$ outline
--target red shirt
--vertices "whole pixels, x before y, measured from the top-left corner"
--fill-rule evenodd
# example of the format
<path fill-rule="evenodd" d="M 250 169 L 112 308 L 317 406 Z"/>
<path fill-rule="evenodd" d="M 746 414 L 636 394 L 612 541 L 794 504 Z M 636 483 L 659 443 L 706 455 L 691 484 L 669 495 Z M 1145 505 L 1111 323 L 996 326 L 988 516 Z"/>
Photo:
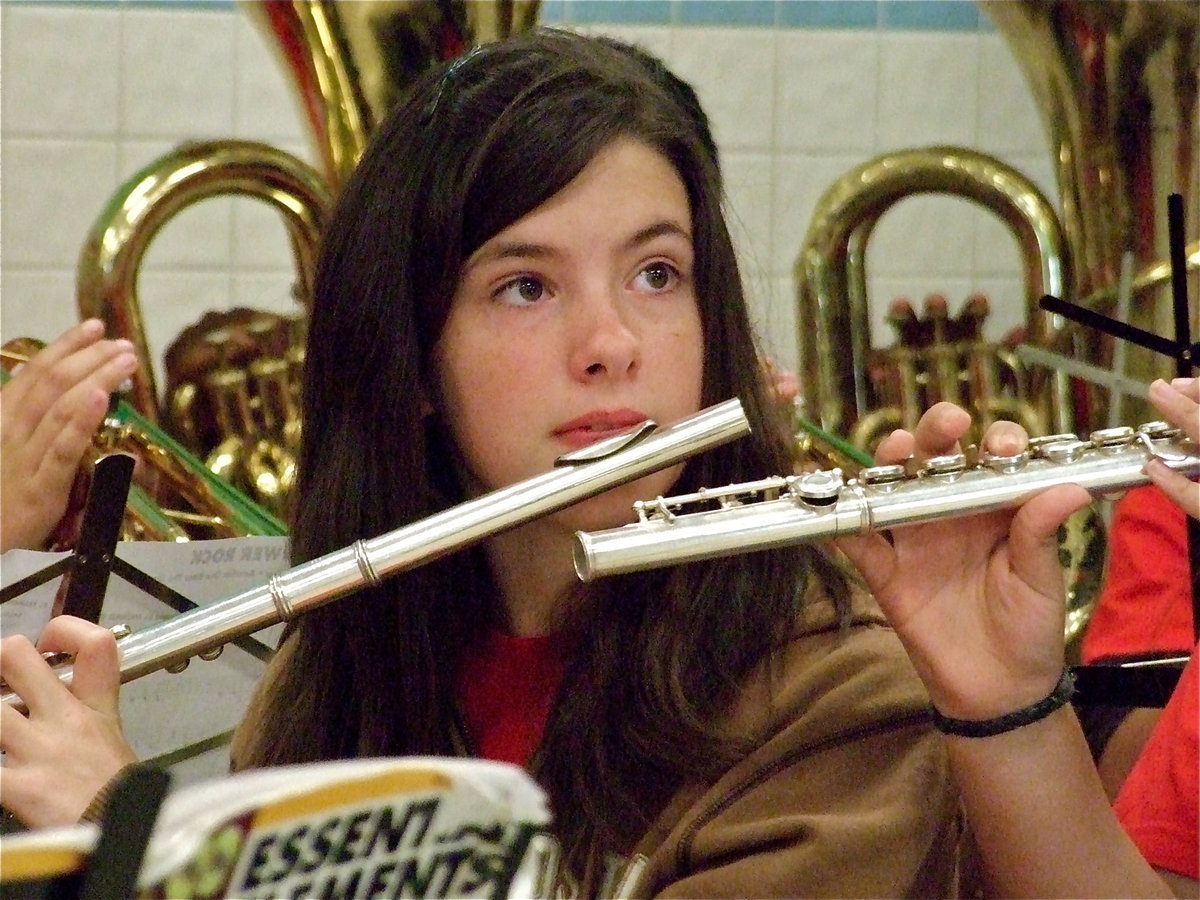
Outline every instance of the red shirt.
<path fill-rule="evenodd" d="M 459 673 L 458 694 L 469 740 L 477 757 L 526 765 L 541 740 L 552 704 L 561 681 L 564 665 L 564 637 L 558 634 L 530 637 L 516 637 L 491 630 L 465 660 Z"/>
<path fill-rule="evenodd" d="M 1195 646 L 1178 684 L 1133 768 L 1121 787 L 1114 808 L 1125 829 L 1144 856 L 1153 866 L 1200 880 L 1200 839 L 1198 835 L 1198 808 L 1200 804 L 1200 674 L 1200 644 Z"/>
<path fill-rule="evenodd" d="M 1132 489 L 1116 503 L 1109 533 L 1107 567 L 1103 589 L 1084 634 L 1081 647 L 1081 660 L 1088 664 L 1107 657 L 1133 656 L 1159 652 L 1189 653 L 1196 641 L 1192 620 L 1191 574 L 1189 565 L 1185 514 L 1154 485 Z"/>

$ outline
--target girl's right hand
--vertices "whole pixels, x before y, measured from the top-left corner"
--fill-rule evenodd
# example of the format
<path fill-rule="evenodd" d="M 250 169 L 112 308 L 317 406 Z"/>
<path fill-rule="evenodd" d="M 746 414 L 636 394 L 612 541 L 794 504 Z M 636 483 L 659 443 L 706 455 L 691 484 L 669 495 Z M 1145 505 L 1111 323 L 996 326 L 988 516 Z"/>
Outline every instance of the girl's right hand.
<path fill-rule="evenodd" d="M 118 699 L 120 682 L 119 653 L 112 631 L 84 620 L 65 615 L 52 618 L 35 646 L 20 634 L 0 640 L 0 677 L 27 705 L 27 716 L 7 704 L 0 707 L 0 749 L 6 753 L 6 763 L 0 770 L 0 797 L 4 806 L 26 825 L 34 828 L 75 823 L 103 786 L 136 756 L 121 731 Z M 73 679 L 70 689 L 61 682 L 41 654 L 65 651 L 73 656 Z"/>
<path fill-rule="evenodd" d="M 839 537 L 836 543 L 857 567 L 899 637 L 939 711 L 954 718 L 984 720 L 1024 707 L 1048 694 L 1062 673 L 1065 597 L 1057 537 L 1058 526 L 1091 498 L 1077 485 L 1057 485 L 1024 500 L 1020 508 L 912 525 L 891 532 Z M 911 455 L 920 460 L 957 451 L 970 425 L 969 413 L 947 402 L 928 409 L 912 432 L 896 431 L 878 445 L 877 463 L 896 463 Z M 1012 422 L 993 422 L 982 440 L 983 449 L 999 456 L 1015 455 L 1026 447 L 1025 431 Z"/>

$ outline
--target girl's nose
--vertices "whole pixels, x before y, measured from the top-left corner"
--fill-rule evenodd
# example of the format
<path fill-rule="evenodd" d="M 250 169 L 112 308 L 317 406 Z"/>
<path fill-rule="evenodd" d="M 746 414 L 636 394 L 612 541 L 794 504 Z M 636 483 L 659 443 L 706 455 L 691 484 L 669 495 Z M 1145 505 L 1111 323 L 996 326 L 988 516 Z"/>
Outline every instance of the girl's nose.
<path fill-rule="evenodd" d="M 585 298 L 575 306 L 579 318 L 577 336 L 571 362 L 572 374 L 582 380 L 620 377 L 635 372 L 640 362 L 640 342 L 616 291 L 610 291 Z"/>

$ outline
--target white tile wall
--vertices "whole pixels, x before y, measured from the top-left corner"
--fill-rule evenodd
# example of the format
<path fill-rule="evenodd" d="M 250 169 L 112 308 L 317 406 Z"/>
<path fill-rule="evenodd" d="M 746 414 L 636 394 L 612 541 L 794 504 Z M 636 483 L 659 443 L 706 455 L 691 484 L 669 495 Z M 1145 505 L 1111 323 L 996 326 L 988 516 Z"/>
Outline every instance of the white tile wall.
<path fill-rule="evenodd" d="M 109 136 L 118 129 L 121 67 L 113 52 L 120 46 L 122 16 L 113 8 L 76 8 L 68 12 L 40 5 L 11 11 L 6 9 L 0 21 L 2 44 L 0 58 L 3 87 L 3 132 L 28 136 L 65 137 Z"/>
<path fill-rule="evenodd" d="M 123 13 L 121 55 L 121 127 L 126 136 L 155 138 L 186 134 L 222 136 L 233 134 L 237 42 L 233 36 L 240 23 L 234 15 L 194 9 L 177 11 L 159 7 Z"/>
<path fill-rule="evenodd" d="M 162 6 L 0 3 L 0 335 L 50 338 L 77 319 L 72 289 L 76 259 L 85 234 L 121 181 L 182 140 L 233 137 L 265 140 L 313 160 L 291 93 L 273 53 L 236 7 L 170 9 Z M 792 267 L 816 200 L 836 177 L 878 153 L 906 146 L 956 142 L 991 152 L 1021 168 L 1054 197 L 1051 163 L 1038 115 L 1015 63 L 1000 37 L 991 33 L 640 26 L 602 29 L 643 44 L 694 82 L 713 120 L 727 172 L 732 224 L 761 329 L 771 352 L 788 365 L 795 361 Z M 171 219 L 146 256 L 139 291 L 155 353 L 206 309 L 248 304 L 290 311 L 291 261 L 278 215 L 254 200 L 208 200 Z M 1022 319 L 1023 299 L 1015 244 L 990 213 L 944 197 L 907 200 L 882 219 L 868 256 L 877 343 L 889 341 L 881 317 L 888 298 L 942 290 L 956 307 L 972 290 L 985 290 L 993 299 L 993 336 Z"/>
<path fill-rule="evenodd" d="M 696 27 L 673 33 L 668 60 L 675 71 L 695 87 L 711 120 L 714 135 L 721 150 L 731 152 L 773 149 L 775 132 L 774 103 L 777 69 L 775 63 L 776 30 L 770 29 L 725 29 Z"/>
<path fill-rule="evenodd" d="M 833 31 L 822 33 L 817 40 L 811 31 L 787 30 L 777 36 L 777 86 L 774 111 L 775 123 L 774 147 L 777 152 L 792 154 L 871 154 L 877 144 L 880 40 L 875 33 Z"/>

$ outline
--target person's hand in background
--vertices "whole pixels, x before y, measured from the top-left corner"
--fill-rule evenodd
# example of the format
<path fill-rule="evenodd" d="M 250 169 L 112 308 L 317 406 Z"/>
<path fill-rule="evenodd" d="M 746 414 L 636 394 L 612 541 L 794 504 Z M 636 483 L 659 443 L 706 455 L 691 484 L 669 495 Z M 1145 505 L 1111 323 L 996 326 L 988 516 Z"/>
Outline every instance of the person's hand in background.
<path fill-rule="evenodd" d="M 108 409 L 111 394 L 137 369 L 137 359 L 129 340 L 104 340 L 102 322 L 92 319 L 78 324 L 19 366 L 0 390 L 0 553 L 13 548 L 40 548 L 65 511 L 76 471 Z"/>

